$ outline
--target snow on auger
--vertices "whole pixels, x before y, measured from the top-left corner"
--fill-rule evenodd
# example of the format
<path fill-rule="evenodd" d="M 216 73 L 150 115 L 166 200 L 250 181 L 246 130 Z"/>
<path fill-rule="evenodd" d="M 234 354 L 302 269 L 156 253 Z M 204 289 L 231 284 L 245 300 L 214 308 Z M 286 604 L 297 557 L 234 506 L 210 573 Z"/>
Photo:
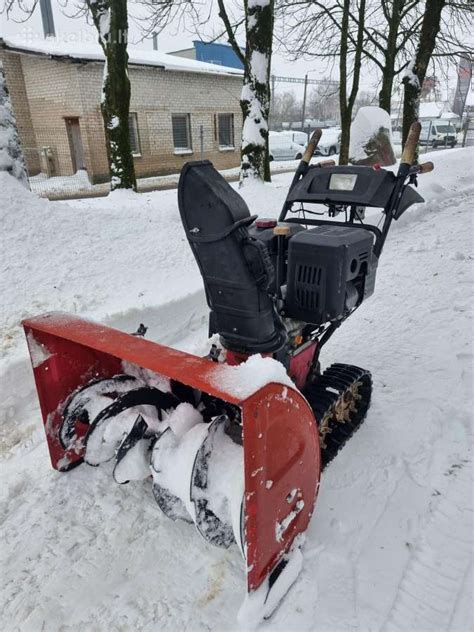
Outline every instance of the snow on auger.
<path fill-rule="evenodd" d="M 210 313 L 209 334 L 218 336 L 207 357 L 198 357 L 73 316 L 54 312 L 24 321 L 52 464 L 57 470 L 66 471 L 83 462 L 96 466 L 114 460 L 113 477 L 118 484 L 151 477 L 153 494 L 159 507 L 168 517 L 192 522 L 206 541 L 227 548 L 235 541 L 245 559 L 248 597 L 243 612 L 269 616 L 297 576 L 302 562 L 299 544 L 311 518 L 318 491 L 320 472 L 361 425 L 370 403 L 372 385 L 370 372 L 351 365 L 335 364 L 321 372 L 319 359 L 323 346 L 340 325 L 374 290 L 377 265 L 390 226 L 410 205 L 423 201 L 411 186 L 419 174 L 432 170 L 433 164 L 413 165 L 421 125 L 413 124 L 397 174 L 375 167 L 337 166 L 331 161 L 309 165 L 322 131 L 316 130 L 298 167 L 278 221 L 251 216 L 245 202 L 208 161 L 189 163 L 182 170 L 178 191 L 181 220 L 203 278 Z M 364 223 L 366 206 L 384 209 L 383 228 Z M 332 219 L 321 219 L 322 211 Z"/>

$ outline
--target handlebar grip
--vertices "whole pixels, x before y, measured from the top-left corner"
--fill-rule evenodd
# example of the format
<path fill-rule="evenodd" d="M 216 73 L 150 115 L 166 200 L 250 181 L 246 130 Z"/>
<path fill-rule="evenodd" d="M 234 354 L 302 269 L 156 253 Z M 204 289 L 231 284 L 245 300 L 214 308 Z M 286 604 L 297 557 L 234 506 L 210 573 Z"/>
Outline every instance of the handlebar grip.
<path fill-rule="evenodd" d="M 317 166 L 321 168 L 330 167 L 334 167 L 336 164 L 337 163 L 333 160 L 326 160 L 318 163 L 317 162 Z"/>
<path fill-rule="evenodd" d="M 310 161 L 318 144 L 322 134 L 322 130 L 320 128 L 316 128 L 313 133 L 303 156 L 302 161 L 308 165 Z"/>
<path fill-rule="evenodd" d="M 411 125 L 407 139 L 405 145 L 401 159 L 401 163 L 407 164 L 411 166 L 414 162 L 416 150 L 418 143 L 421 131 L 421 123 L 418 121 L 414 121 Z"/>
<path fill-rule="evenodd" d="M 433 162 L 429 161 L 430 162 L 423 163 L 419 165 L 419 169 L 418 173 L 422 174 L 427 173 L 428 173 L 434 170 L 434 166 Z"/>

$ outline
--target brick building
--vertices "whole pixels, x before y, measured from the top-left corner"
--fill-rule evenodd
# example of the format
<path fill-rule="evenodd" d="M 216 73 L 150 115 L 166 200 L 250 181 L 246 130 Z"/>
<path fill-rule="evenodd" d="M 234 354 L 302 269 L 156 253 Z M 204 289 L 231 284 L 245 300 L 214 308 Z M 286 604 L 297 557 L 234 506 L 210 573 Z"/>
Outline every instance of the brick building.
<path fill-rule="evenodd" d="M 208 158 L 220 169 L 238 166 L 240 158 L 241 115 L 239 101 L 242 79 L 240 70 L 177 57 L 159 52 L 130 49 L 129 69 L 132 91 L 130 110 L 130 127 L 137 177 L 176 173 L 187 160 Z M 50 39 L 21 45 L 15 41 L 0 39 L 0 62 L 4 68 L 30 175 L 44 173 L 50 176 L 67 176 L 85 168 L 92 183 L 108 181 L 108 172 L 100 99 L 104 65 L 102 52 L 97 46 L 62 44 Z"/>

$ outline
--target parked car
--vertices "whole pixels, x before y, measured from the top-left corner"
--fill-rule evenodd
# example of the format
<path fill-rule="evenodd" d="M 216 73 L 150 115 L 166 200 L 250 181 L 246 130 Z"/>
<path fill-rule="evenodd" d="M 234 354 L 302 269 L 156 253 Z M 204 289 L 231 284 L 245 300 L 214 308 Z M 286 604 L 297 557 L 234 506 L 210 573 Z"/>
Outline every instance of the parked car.
<path fill-rule="evenodd" d="M 308 135 L 306 132 L 300 131 L 285 130 L 279 133 L 289 136 L 294 143 L 301 145 L 306 146 L 306 145 L 308 141 Z"/>
<path fill-rule="evenodd" d="M 323 129 L 323 133 L 315 152 L 315 155 L 319 155 L 326 156 L 337 154 L 340 150 L 341 132 L 340 128 L 326 128 L 328 129 Z"/>
<path fill-rule="evenodd" d="M 455 127 L 451 122 L 443 120 L 435 120 L 431 121 L 422 121 L 422 130 L 420 136 L 420 144 L 435 147 L 444 145 L 454 147 L 457 143 L 457 132 Z"/>
<path fill-rule="evenodd" d="M 304 153 L 304 146 L 296 143 L 287 135 L 282 133 L 270 132 L 269 139 L 269 147 L 270 161 L 277 160 L 300 160 Z"/>

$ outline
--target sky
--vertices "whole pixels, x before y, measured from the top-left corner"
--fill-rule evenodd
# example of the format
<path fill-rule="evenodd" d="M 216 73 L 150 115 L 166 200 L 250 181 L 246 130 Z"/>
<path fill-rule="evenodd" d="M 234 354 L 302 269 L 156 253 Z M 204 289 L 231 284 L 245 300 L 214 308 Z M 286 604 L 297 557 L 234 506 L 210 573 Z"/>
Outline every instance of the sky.
<path fill-rule="evenodd" d="M 164 52 L 170 52 L 185 48 L 192 47 L 192 42 L 200 37 L 204 40 L 213 38 L 222 33 L 222 23 L 216 12 L 215 3 L 210 0 L 201 0 L 202 14 L 205 22 L 197 31 L 190 18 L 184 21 L 176 19 L 158 36 L 158 48 Z M 69 17 L 74 11 L 74 7 L 83 3 L 70 0 L 51 0 L 53 9 L 57 37 L 63 41 L 92 43 L 96 41 L 95 28 L 89 25 L 84 17 L 76 18 Z M 272 63 L 272 72 L 276 75 L 303 78 L 307 72 L 309 78 L 319 80 L 329 76 L 338 79 L 337 63 L 333 70 L 323 60 L 289 60 L 276 42 Z M 43 34 L 39 4 L 28 21 L 22 23 L 17 21 L 25 16 L 17 10 L 8 20 L 4 14 L 0 14 L 0 35 L 9 36 L 22 36 L 31 42 L 31 38 L 43 38 Z M 139 18 L 144 16 L 143 7 L 135 0 L 129 0 L 129 10 L 131 17 L 129 22 L 130 42 L 136 47 L 152 50 L 152 39 L 144 39 Z M 360 89 L 376 94 L 377 90 L 377 82 L 373 68 L 362 67 Z M 276 91 L 293 91 L 299 100 L 303 95 L 303 85 L 284 83 L 276 84 Z M 454 89 L 456 81 L 454 68 L 449 77 L 449 89 Z M 448 86 L 444 79 L 440 88 L 446 95 Z M 229 7 L 237 6 L 234 1 L 229 1 Z M 35 0 L 26 0 L 27 3 L 33 4 Z M 218 40 L 225 43 L 225 37 Z M 212 4 L 214 9 L 208 9 Z"/>
<path fill-rule="evenodd" d="M 192 42 L 200 36 L 204 39 L 211 39 L 222 32 L 221 22 L 214 9 L 205 24 L 196 32 L 189 18 L 185 24 L 177 19 L 158 36 L 158 48 L 165 53 L 193 46 Z M 272 71 L 275 75 L 303 78 L 307 72 L 310 79 L 320 80 L 330 75 L 337 77 L 337 67 L 332 73 L 326 62 L 315 60 L 303 60 L 293 61 L 284 56 L 277 43 L 272 60 Z M 71 14 L 75 3 L 70 1 L 64 10 L 58 0 L 52 0 L 56 32 L 57 37 L 66 41 L 82 41 L 89 43 L 96 41 L 95 29 L 82 17 L 75 19 L 66 16 L 65 12 Z M 7 36 L 23 36 L 31 42 L 31 38 L 43 38 L 40 9 L 38 4 L 33 14 L 25 23 L 18 22 L 24 15 L 17 11 L 7 20 L 5 15 L 0 15 L 0 34 Z M 143 15 L 136 2 L 129 2 L 131 18 L 129 22 L 130 42 L 139 48 L 152 49 L 152 39 L 144 39 L 137 17 Z M 293 90 L 298 98 L 302 98 L 303 85 L 279 83 L 276 89 L 284 91 Z M 373 89 L 373 77 L 368 73 L 362 77 L 362 89 Z M 209 0 L 203 0 L 203 4 L 210 4 Z M 224 37 L 218 41 L 227 42 Z"/>

